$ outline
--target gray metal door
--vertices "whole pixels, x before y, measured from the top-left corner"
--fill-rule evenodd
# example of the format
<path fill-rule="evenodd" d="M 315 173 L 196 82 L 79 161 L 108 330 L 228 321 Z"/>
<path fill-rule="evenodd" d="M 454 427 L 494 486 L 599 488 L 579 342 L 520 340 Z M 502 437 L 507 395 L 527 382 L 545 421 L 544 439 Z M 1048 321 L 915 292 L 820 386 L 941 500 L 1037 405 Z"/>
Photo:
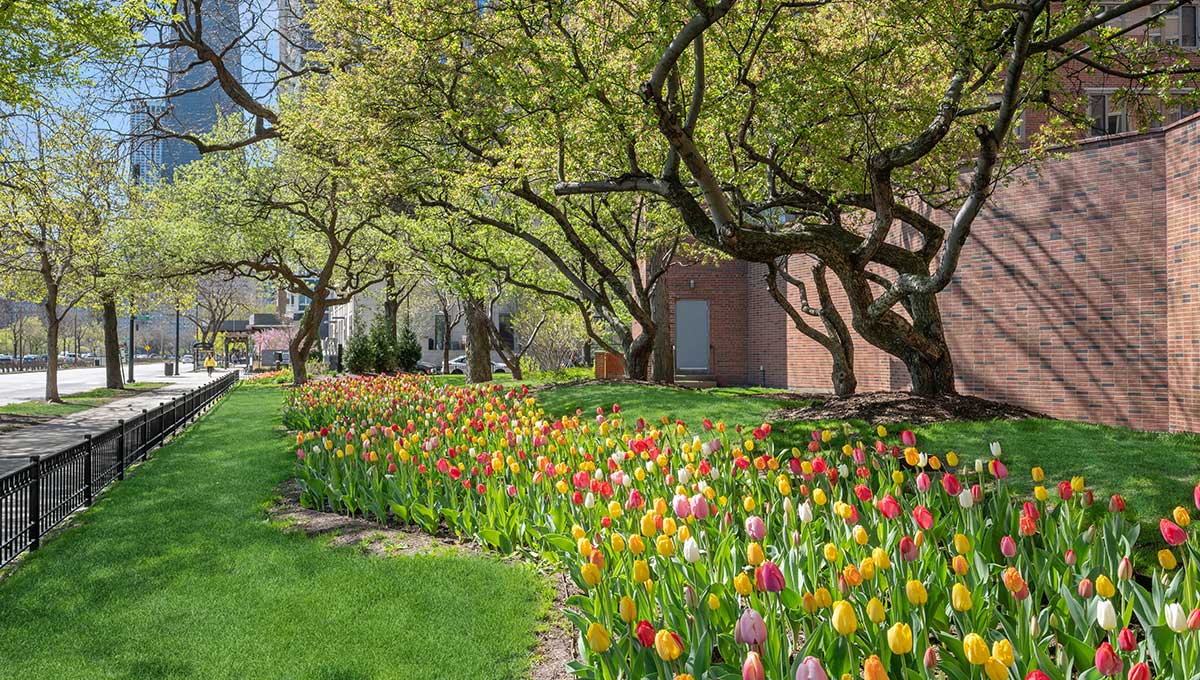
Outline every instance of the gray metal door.
<path fill-rule="evenodd" d="M 709 305 L 707 300 L 678 300 L 676 304 L 675 324 L 676 336 L 676 370 L 683 372 L 703 373 L 709 371 Z"/>

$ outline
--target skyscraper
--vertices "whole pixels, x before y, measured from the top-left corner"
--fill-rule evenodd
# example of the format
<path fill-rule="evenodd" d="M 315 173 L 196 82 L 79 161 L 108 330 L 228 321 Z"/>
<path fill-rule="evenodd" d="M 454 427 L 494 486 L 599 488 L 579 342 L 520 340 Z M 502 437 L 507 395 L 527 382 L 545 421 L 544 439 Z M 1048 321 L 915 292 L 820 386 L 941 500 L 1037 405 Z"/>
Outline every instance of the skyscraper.
<path fill-rule="evenodd" d="M 154 120 L 165 112 L 165 106 L 160 102 L 149 102 L 139 101 L 130 106 L 129 117 L 131 150 L 130 155 L 130 176 L 137 182 L 143 184 L 151 184 L 158 180 L 163 160 L 162 155 L 163 141 L 153 134 Z"/>
<path fill-rule="evenodd" d="M 216 72 L 212 65 L 198 62 L 195 50 L 187 47 L 174 49 L 169 57 L 169 73 L 167 83 L 167 109 L 162 119 L 163 126 L 173 131 L 201 135 L 211 132 L 221 115 L 235 114 L 239 109 L 225 93 L 216 79 Z M 201 22 L 205 43 L 220 55 L 234 77 L 240 80 L 242 76 L 240 39 L 241 32 L 238 0 L 205 0 L 201 5 Z M 170 179 L 177 168 L 199 158 L 199 153 L 189 141 L 171 138 L 162 140 L 161 155 L 161 176 Z M 195 24 L 195 18 L 188 17 L 189 23 Z"/>

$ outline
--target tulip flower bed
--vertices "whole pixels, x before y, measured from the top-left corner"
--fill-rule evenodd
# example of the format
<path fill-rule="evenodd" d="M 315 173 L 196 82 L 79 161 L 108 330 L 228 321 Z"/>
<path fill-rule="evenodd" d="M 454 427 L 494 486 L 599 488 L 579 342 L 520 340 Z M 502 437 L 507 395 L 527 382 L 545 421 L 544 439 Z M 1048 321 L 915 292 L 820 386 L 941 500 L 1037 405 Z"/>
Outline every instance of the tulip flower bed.
<path fill-rule="evenodd" d="M 570 666 L 582 678 L 734 678 L 907 680 L 916 678 L 1065 680 L 1102 678 L 1194 680 L 1200 676 L 1200 592 L 1196 539 L 1188 534 L 1189 510 L 1180 507 L 1159 525 L 1166 544 L 1154 573 L 1135 576 L 1130 558 L 1140 525 L 1126 520 L 1124 498 L 1095 499 L 1082 477 L 1053 482 L 1034 467 L 1032 499 L 1012 493 L 1000 445 L 981 446 L 982 456 L 961 462 L 956 454 L 924 451 L 912 432 L 815 430 L 805 449 L 776 447 L 768 424 L 743 428 L 717 423 L 647 422 L 613 408 L 551 420 L 524 388 L 448 386 L 409 376 L 317 381 L 291 393 L 285 421 L 298 430 L 296 456 L 303 503 L 312 507 L 371 516 L 382 522 L 414 523 L 431 532 L 445 527 L 506 552 L 517 552 L 560 563 L 584 592 L 568 601 L 567 615 L 580 632 L 582 658 Z"/>

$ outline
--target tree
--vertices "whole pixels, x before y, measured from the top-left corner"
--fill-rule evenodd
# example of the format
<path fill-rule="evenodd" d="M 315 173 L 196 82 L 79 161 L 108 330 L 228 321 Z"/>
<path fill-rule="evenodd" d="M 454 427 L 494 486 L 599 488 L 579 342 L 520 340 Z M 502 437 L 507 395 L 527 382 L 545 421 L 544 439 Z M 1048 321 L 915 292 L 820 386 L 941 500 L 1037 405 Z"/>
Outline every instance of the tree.
<path fill-rule="evenodd" d="M 588 337 L 581 317 L 576 309 L 544 300 L 539 307 L 527 306 L 518 310 L 513 320 L 514 329 L 519 337 L 529 338 L 529 355 L 542 371 L 557 371 L 570 367 L 581 354 L 582 348 Z"/>
<path fill-rule="evenodd" d="M 654 169 L 635 162 L 597 164 L 556 188 L 560 196 L 644 192 L 670 203 L 695 239 L 740 259 L 766 263 L 794 254 L 813 257 L 837 278 L 846 294 L 852 326 L 863 339 L 906 364 L 915 394 L 932 395 L 954 392 L 954 372 L 936 296 L 951 280 L 973 223 L 998 182 L 1063 138 L 1063 125 L 1039 130 L 1023 150 L 1010 134 L 1023 109 L 1049 109 L 1079 121 L 1080 94 L 1070 90 L 1070 73 L 1090 68 L 1112 76 L 1126 94 L 1145 89 L 1164 100 L 1191 88 L 1196 68 L 1170 46 L 1138 40 L 1139 30 L 1180 5 L 1139 0 L 1114 5 L 1091 2 L 1052 4 L 1047 0 L 988 3 L 886 1 L 789 3 L 696 0 L 690 10 L 648 2 L 609 7 L 603 4 L 555 4 L 552 20 L 534 28 L 536 39 L 557 43 L 562 54 L 585 49 L 584 60 L 595 59 L 597 44 L 610 51 L 609 63 L 638 64 L 611 87 L 596 79 L 581 96 L 616 101 L 620 90 L 640 93 L 641 107 L 618 101 L 630 122 L 647 112 L 654 127 L 649 135 L 635 123 L 625 126 L 634 149 L 668 144 L 667 160 Z M 551 90 L 579 89 L 577 83 L 558 78 Z M 587 31 L 598 25 L 615 40 L 597 40 Z M 566 22 L 581 32 L 557 31 L 556 21 Z M 1105 26 L 1126 19 L 1124 30 Z"/>
<path fill-rule="evenodd" d="M 57 382 L 59 337 L 63 319 L 93 291 L 96 285 L 96 271 L 90 266 L 104 243 L 105 231 L 120 212 L 123 180 L 115 143 L 90 129 L 88 121 L 77 116 L 41 111 L 27 117 L 27 128 L 8 128 L 6 174 L 0 188 L 0 287 L 6 293 L 42 304 L 46 325 L 48 354 L 45 395 L 46 401 L 60 401 Z"/>
<path fill-rule="evenodd" d="M 171 262 L 177 262 L 181 273 L 214 274 L 220 272 L 272 283 L 309 300 L 289 345 L 296 386 L 307 381 L 306 362 L 317 338 L 327 308 L 345 303 L 381 280 L 387 245 L 377 226 L 389 217 L 381 203 L 345 174 L 345 168 L 282 143 L 253 145 L 237 151 L 212 154 L 181 169 L 174 183 L 161 185 L 142 216 L 157 230 Z"/>
<path fill-rule="evenodd" d="M 422 353 L 418 340 L 409 320 L 407 318 L 400 336 L 397 349 L 397 362 L 399 370 L 409 372 L 415 371 L 420 360 Z"/>
<path fill-rule="evenodd" d="M 194 303 L 183 310 L 183 316 L 197 326 L 201 342 L 214 343 L 222 325 L 230 319 L 242 314 L 249 314 L 257 303 L 253 281 L 229 275 L 205 275 L 197 278 L 194 283 Z"/>

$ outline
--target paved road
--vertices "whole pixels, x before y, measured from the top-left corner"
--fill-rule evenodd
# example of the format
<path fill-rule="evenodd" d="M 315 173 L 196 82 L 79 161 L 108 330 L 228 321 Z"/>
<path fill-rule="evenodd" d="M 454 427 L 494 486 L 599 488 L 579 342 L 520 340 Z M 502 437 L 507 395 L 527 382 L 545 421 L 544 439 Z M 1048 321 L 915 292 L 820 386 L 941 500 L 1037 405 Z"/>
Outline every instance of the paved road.
<path fill-rule="evenodd" d="M 45 398 L 45 372 L 26 372 L 20 373 L 0 374 L 0 405 Z M 58 371 L 59 393 L 63 396 L 105 386 L 105 368 L 76 368 Z M 164 381 L 164 361 L 157 362 L 135 365 L 135 379 L 139 381 Z M 180 365 L 181 371 L 184 375 L 191 370 L 192 366 L 186 363 Z"/>

